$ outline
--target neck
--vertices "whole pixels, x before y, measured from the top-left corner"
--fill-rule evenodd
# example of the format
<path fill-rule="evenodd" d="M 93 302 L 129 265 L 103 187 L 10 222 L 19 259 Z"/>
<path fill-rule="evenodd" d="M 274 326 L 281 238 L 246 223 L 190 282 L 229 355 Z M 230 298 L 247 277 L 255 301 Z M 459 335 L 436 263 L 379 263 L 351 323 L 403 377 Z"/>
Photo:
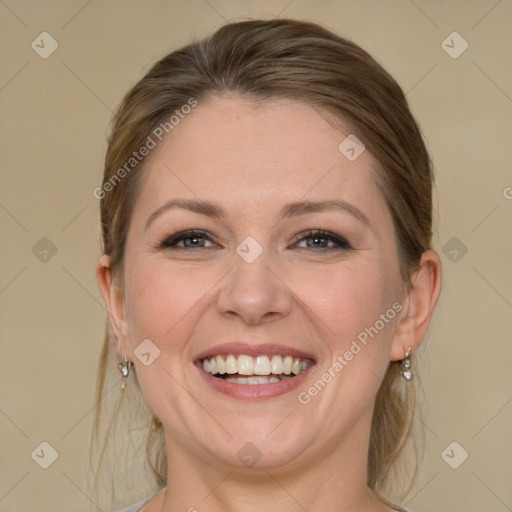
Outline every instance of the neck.
<path fill-rule="evenodd" d="M 330 511 L 343 512 L 390 510 L 367 487 L 367 457 L 370 421 L 361 421 L 341 438 L 322 439 L 314 449 L 307 449 L 296 459 L 278 467 L 244 468 L 225 465 L 204 450 L 200 452 L 190 446 L 175 441 L 171 436 L 166 434 L 166 445 L 168 461 L 168 482 L 162 512 L 212 512 L 220 510 L 224 512 L 280 512 L 284 510 L 306 510 L 310 512 Z"/>

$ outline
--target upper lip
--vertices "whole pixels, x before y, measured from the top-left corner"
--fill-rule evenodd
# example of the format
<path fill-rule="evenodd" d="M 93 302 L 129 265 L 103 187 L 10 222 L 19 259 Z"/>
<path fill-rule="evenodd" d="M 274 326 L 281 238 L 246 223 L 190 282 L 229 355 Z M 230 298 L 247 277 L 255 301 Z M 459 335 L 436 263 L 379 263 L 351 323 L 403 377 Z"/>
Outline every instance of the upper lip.
<path fill-rule="evenodd" d="M 196 361 L 222 354 L 245 355 L 255 357 L 263 355 L 271 356 L 276 355 L 290 356 L 305 359 L 315 360 L 312 354 L 295 348 L 283 345 L 271 343 L 256 344 L 252 344 L 244 342 L 229 342 L 215 345 L 196 355 L 195 360 Z"/>

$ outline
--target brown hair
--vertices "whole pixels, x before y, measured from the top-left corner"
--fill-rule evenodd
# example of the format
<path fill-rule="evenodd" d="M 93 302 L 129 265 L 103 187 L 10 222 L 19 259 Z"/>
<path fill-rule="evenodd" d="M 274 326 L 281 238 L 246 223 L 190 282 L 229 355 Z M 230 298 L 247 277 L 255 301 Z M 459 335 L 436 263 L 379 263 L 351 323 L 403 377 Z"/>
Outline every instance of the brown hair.
<path fill-rule="evenodd" d="M 199 103 L 216 95 L 235 94 L 248 99 L 287 98 L 307 103 L 336 122 L 345 123 L 364 144 L 380 165 L 373 170 L 393 218 L 402 277 L 407 287 L 424 251 L 430 248 L 432 232 L 432 166 L 423 140 L 400 86 L 368 53 L 355 44 L 315 24 L 287 19 L 278 19 L 273 21 L 253 20 L 225 25 L 208 37 L 169 54 L 159 61 L 127 94 L 116 112 L 106 154 L 103 184 L 111 183 L 133 153 L 143 147 L 155 129 L 193 99 Z M 399 362 L 391 362 L 376 397 L 368 457 L 368 486 L 373 489 L 382 489 L 409 436 L 415 404 L 415 390 L 412 383 L 400 387 Z M 122 281 L 124 248 L 144 161 L 102 192 L 100 202 L 103 251 L 110 259 L 110 266 L 116 279 Z M 154 439 L 162 443 L 162 426 L 154 414 L 151 419 L 148 453 L 158 487 L 166 481 L 165 447 L 155 448 Z M 95 431 L 97 435 L 109 358 L 115 350 L 107 332 L 100 363 L 97 392 L 98 402 Z"/>

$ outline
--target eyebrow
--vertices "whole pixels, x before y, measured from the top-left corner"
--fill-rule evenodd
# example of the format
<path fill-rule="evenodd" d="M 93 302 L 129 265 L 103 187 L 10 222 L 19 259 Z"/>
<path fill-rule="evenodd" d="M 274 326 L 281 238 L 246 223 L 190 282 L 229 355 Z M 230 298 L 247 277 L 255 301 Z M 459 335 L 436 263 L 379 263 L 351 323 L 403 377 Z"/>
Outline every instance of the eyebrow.
<path fill-rule="evenodd" d="M 224 211 L 221 206 L 209 201 L 204 201 L 197 199 L 173 199 L 165 203 L 152 213 L 148 218 L 144 229 L 146 230 L 155 219 L 166 211 L 173 208 L 180 208 L 188 210 L 198 214 L 210 217 L 219 218 L 219 219 L 225 216 Z"/>
<path fill-rule="evenodd" d="M 309 213 L 315 213 L 335 210 L 341 212 L 349 214 L 367 226 L 371 228 L 371 223 L 368 217 L 360 210 L 352 204 L 342 200 L 328 200 L 324 201 L 299 201 L 287 204 L 280 210 L 279 217 L 284 218 L 288 218 L 303 215 Z M 204 216 L 220 219 L 225 218 L 225 211 L 220 205 L 209 201 L 205 201 L 197 199 L 173 199 L 165 203 L 152 213 L 148 218 L 144 230 L 148 229 L 149 225 L 158 217 L 166 211 L 175 208 L 182 208 Z"/>
<path fill-rule="evenodd" d="M 358 220 L 369 227 L 371 227 L 371 223 L 368 217 L 360 210 L 352 204 L 342 200 L 328 200 L 326 201 L 300 201 L 288 204 L 283 207 L 280 214 L 283 218 L 287 218 L 308 213 L 314 213 L 334 210 L 350 214 Z"/>

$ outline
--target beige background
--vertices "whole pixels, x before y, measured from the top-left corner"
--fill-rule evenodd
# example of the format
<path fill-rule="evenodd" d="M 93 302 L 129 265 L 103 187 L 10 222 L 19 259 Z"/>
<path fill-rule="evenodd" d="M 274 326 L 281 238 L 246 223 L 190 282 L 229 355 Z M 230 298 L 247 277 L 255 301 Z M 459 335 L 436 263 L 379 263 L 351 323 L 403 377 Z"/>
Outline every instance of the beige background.
<path fill-rule="evenodd" d="M 99 248 L 98 202 L 91 191 L 100 184 L 107 126 L 114 107 L 126 91 L 158 57 L 198 36 L 204 35 L 228 20 L 255 17 L 287 16 L 317 21 L 358 43 L 378 59 L 404 88 L 433 154 L 437 175 L 439 228 L 434 244 L 441 254 L 444 268 L 442 299 L 420 356 L 428 414 L 426 421 L 426 457 L 416 485 L 404 502 L 411 512 L 504 512 L 512 509 L 512 343 L 512 277 L 511 266 L 512 170 L 512 1 L 376 0 L 352 1 L 263 0 L 89 1 L 0 0 L 0 148 L 1 160 L 0 221 L 2 240 L 0 288 L 1 329 L 0 388 L 0 512 L 98 511 L 87 494 L 86 462 L 94 399 L 95 374 L 104 324 L 104 311 L 93 271 Z M 48 31 L 60 46 L 48 59 L 42 59 L 30 46 L 42 31 Z M 58 459 L 45 471 L 30 456 L 43 440 L 58 452 Z M 452 469 L 440 455 L 455 440 L 470 456 L 458 469 Z M 440 45 L 455 30 L 470 44 L 467 50 L 455 60 Z M 460 461 L 462 450 L 456 446 L 449 461 Z M 46 236 L 58 251 L 45 253 L 49 241 L 38 242 Z"/>

